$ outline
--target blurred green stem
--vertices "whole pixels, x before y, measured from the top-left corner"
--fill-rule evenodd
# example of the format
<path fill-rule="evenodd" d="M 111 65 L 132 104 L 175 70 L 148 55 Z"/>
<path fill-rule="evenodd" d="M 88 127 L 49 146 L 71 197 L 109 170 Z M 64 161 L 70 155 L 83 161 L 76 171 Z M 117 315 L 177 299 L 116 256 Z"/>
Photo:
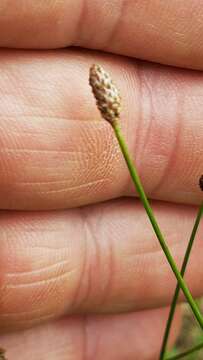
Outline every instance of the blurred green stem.
<path fill-rule="evenodd" d="M 180 354 L 176 355 L 166 358 L 166 360 L 176 360 L 181 359 L 186 356 L 190 355 L 195 352 L 201 350 L 203 347 L 203 342 L 201 343 L 198 345 L 197 345 L 190 349 Z"/>

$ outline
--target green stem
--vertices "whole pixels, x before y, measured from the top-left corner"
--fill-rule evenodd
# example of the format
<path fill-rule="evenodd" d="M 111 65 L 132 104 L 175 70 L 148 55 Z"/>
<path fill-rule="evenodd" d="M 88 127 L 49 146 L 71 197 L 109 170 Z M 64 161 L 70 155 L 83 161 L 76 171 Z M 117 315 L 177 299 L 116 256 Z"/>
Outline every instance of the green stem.
<path fill-rule="evenodd" d="M 170 266 L 175 275 L 186 298 L 194 314 L 194 315 L 203 330 L 203 318 L 199 309 L 188 288 L 184 280 L 179 271 L 175 262 L 165 241 L 158 224 L 153 213 L 153 211 L 146 196 L 138 174 L 136 169 L 130 156 L 128 148 L 124 139 L 117 121 L 113 121 L 112 125 L 119 144 L 127 165 L 134 184 L 142 202 L 157 237 L 159 241 L 160 245 L 164 252 Z"/>
<path fill-rule="evenodd" d="M 195 346 L 189 350 L 186 351 L 180 354 L 170 357 L 166 358 L 166 360 L 177 360 L 182 358 L 193 353 L 202 349 L 203 347 L 203 342 L 201 343 L 200 344 Z"/>
<path fill-rule="evenodd" d="M 168 339 L 173 319 L 177 302 L 179 295 L 180 291 L 180 287 L 179 284 L 177 284 L 173 298 L 166 327 L 164 336 L 161 350 L 160 355 L 160 360 L 163 360 L 165 355 Z M 192 232 L 186 251 L 181 270 L 181 275 L 184 276 L 189 259 L 192 248 L 194 241 L 202 215 L 203 215 L 203 203 L 202 203 L 199 209 L 195 223 Z"/>

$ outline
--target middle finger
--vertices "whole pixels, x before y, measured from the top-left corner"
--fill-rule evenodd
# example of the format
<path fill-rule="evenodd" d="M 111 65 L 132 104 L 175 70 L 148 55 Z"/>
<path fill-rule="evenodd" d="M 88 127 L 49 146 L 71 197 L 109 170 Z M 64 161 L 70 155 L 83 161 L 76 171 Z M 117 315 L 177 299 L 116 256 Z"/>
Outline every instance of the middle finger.
<path fill-rule="evenodd" d="M 101 120 L 88 84 L 88 67 L 94 62 L 101 63 L 112 75 L 121 91 L 124 107 L 122 115 L 122 126 L 131 151 L 134 156 L 146 190 L 151 198 L 194 204 L 200 202 L 200 192 L 197 185 L 203 168 L 203 74 L 198 72 L 162 67 L 119 57 L 88 52 L 68 50 L 64 51 L 40 53 L 34 52 L 3 51 L 0 55 L 0 86 L 1 90 L 0 107 L 0 209 L 57 209 L 83 205 L 134 194 L 134 190 L 126 166 L 111 128 L 106 122 Z"/>

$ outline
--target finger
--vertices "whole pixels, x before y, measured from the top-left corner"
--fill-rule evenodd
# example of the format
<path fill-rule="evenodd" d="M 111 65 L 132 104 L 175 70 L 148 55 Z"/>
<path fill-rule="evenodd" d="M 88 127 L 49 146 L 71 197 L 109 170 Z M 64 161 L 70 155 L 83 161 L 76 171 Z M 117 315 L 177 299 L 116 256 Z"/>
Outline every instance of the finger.
<path fill-rule="evenodd" d="M 104 316 L 94 316 L 65 318 L 56 322 L 46 324 L 33 329 L 18 333 L 8 334 L 0 337 L 1 344 L 7 351 L 6 355 L 9 359 L 26 360 L 32 355 L 32 359 L 54 360 L 56 359 L 65 360 L 80 360 L 81 358 L 92 359 L 118 360 L 139 358 L 145 360 L 153 360 L 157 359 L 161 344 L 161 340 L 165 324 L 167 317 L 168 309 L 160 309 L 124 315 Z M 174 324 L 172 334 L 171 343 L 174 341 L 178 333 L 180 324 L 180 313 L 178 311 L 174 319 Z M 156 325 L 156 331 L 153 330 Z"/>
<path fill-rule="evenodd" d="M 202 171 L 203 147 L 203 128 L 202 124 L 203 110 L 202 100 L 203 92 L 203 75 L 192 72 L 180 71 L 134 62 L 120 58 L 86 54 L 73 51 L 59 53 L 39 53 L 3 52 L 1 56 L 1 64 L 0 85 L 2 92 L 0 103 L 0 125 L 1 129 L 0 146 L 0 206 L 4 209 L 56 209 L 83 205 L 126 195 L 131 195 L 135 192 L 125 163 L 112 130 L 108 124 L 101 120 L 88 84 L 88 69 L 92 62 L 101 62 L 111 73 L 122 92 L 124 105 L 123 116 L 123 130 L 130 149 L 135 158 L 145 189 L 150 197 L 164 200 L 189 203 L 200 203 L 201 193 L 197 184 Z"/>
<path fill-rule="evenodd" d="M 169 304 L 176 284 L 174 277 L 155 237 L 144 211 L 139 203 L 135 204 L 133 200 L 123 200 L 80 209 L 63 212 L 37 213 L 2 213 L 0 219 L 0 251 L 1 255 L 0 272 L 0 328 L 4 330 L 27 327 L 66 314 L 95 312 L 96 313 L 113 313 L 139 310 L 148 308 L 164 306 Z M 195 215 L 195 209 L 182 206 L 170 206 L 166 204 L 156 203 L 154 207 L 160 223 L 175 259 L 180 267 L 187 244 Z M 201 227 L 192 254 L 186 278 L 194 296 L 201 295 L 203 290 L 201 285 L 203 277 Z"/>
<path fill-rule="evenodd" d="M 110 71 L 123 96 L 123 130 L 130 149 L 135 158 L 145 189 L 151 198 L 197 204 L 201 199 L 198 181 L 203 169 L 203 105 L 202 101 L 203 91 L 203 74 L 172 69 L 139 63 L 135 63 L 128 59 L 73 51 L 54 53 L 27 53 L 6 51 L 1 53 L 0 60 L 1 67 L 0 84 L 2 91 L 0 102 L 0 126 L 1 130 L 0 145 L 0 207 L 6 209 L 54 209 L 78 206 L 122 196 L 134 194 L 134 188 L 116 140 L 111 128 L 106 122 L 101 120 L 88 84 L 88 70 L 93 61 L 101 63 Z"/>
<path fill-rule="evenodd" d="M 21 0 L 15 3 L 5 0 L 1 3 L 2 15 L 0 19 L 0 46 L 5 47 L 34 48 L 49 48 L 66 47 L 72 45 L 102 50 L 168 64 L 202 69 L 203 49 L 203 10 L 201 2 L 194 0 L 185 1 L 167 0 L 136 1 L 116 0 L 110 2 L 106 0 L 101 3 L 99 0 L 93 1 L 82 0 L 44 1 L 36 2 L 32 0 L 26 1 Z"/>

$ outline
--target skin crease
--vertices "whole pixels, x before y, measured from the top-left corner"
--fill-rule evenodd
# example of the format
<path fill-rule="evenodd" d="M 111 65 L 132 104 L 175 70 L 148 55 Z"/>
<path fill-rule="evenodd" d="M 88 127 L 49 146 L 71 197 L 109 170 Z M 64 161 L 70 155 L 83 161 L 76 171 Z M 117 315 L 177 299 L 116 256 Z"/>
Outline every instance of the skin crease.
<path fill-rule="evenodd" d="M 126 360 L 136 359 L 149 360 L 157 359 L 168 310 L 175 284 L 174 279 L 139 201 L 132 197 L 134 190 L 116 141 L 108 124 L 101 120 L 88 84 L 88 71 L 91 64 L 97 61 L 109 71 L 122 93 L 123 105 L 122 128 L 152 204 L 175 259 L 180 266 L 202 195 L 197 185 L 203 167 L 202 72 L 165 66 L 142 61 L 136 58 L 194 69 L 202 69 L 203 46 L 202 25 L 203 10 L 200 1 L 134 1 L 76 1 L 66 0 L 21 1 L 3 0 L 0 4 L 0 120 L 0 309 L 0 345 L 7 349 L 8 359 L 75 360 L 85 359 Z M 202 295 L 202 224 L 198 233 L 186 278 L 194 296 Z M 180 324 L 180 316 L 177 312 L 171 343 L 176 338 Z M 66 50 L 49 50 L 69 46 Z M 113 53 L 106 54 L 95 49 Z"/>

